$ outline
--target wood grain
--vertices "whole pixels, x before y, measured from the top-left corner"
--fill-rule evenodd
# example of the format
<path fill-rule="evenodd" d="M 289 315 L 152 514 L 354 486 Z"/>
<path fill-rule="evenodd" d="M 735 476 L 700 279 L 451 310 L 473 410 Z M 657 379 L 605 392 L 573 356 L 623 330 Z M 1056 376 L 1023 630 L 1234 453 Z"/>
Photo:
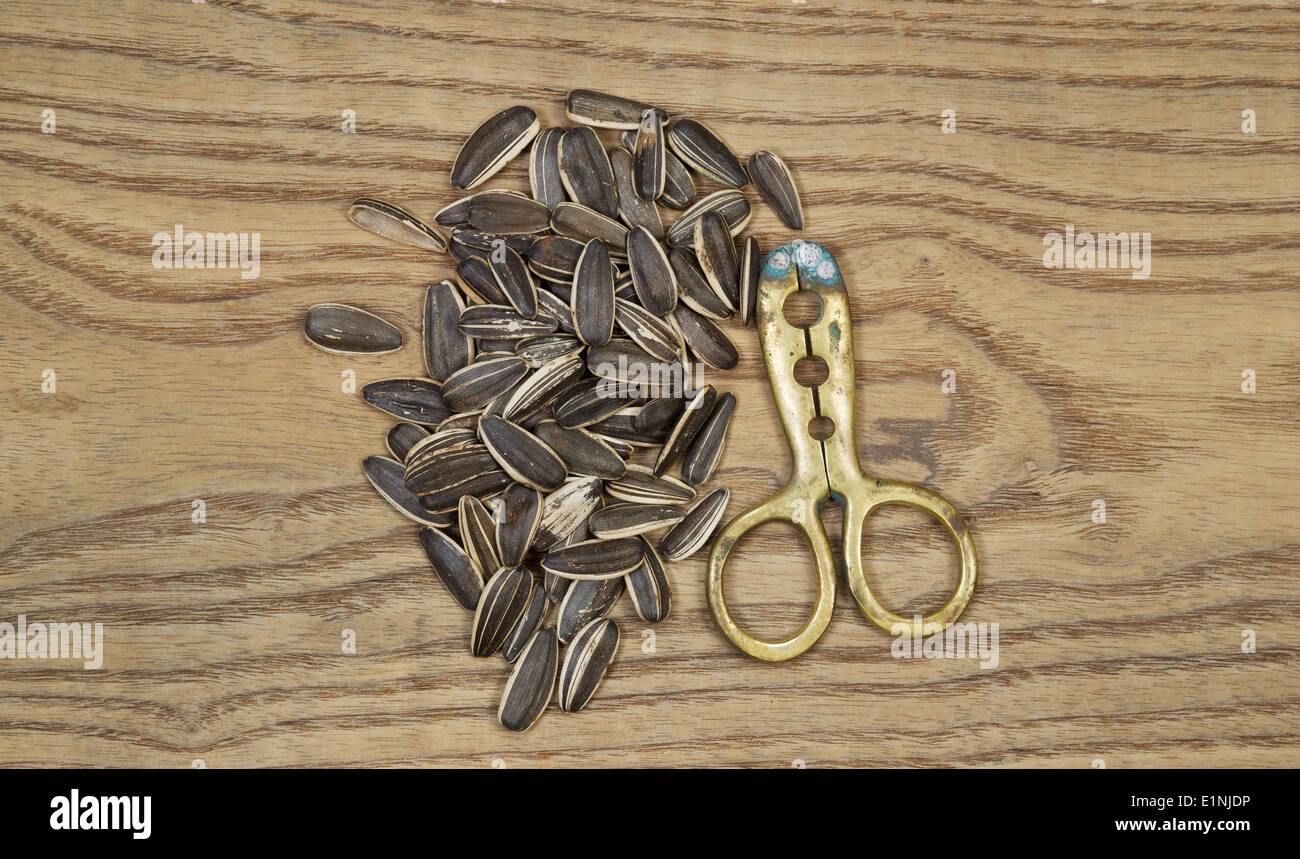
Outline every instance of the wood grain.
<path fill-rule="evenodd" d="M 1300 284 L 1298 11 L 1286 1 L 1181 3 L 883 2 L 268 2 L 7 3 L 0 24 L 0 327 L 4 444 L 0 454 L 0 620 L 103 621 L 107 652 L 100 672 L 65 661 L 0 660 L 0 764 L 98 766 L 510 766 L 1045 766 L 1295 766 L 1300 763 L 1300 587 L 1297 576 Z M 742 153 L 769 147 L 791 164 L 804 197 L 807 233 L 837 253 L 853 295 L 861 459 L 876 474 L 932 486 L 965 513 L 982 556 L 981 578 L 965 620 L 1000 623 L 1000 665 L 985 671 L 973 660 L 898 660 L 844 592 L 825 638 L 804 657 L 774 667 L 742 657 L 714 629 L 703 597 L 703 554 L 673 566 L 674 608 L 649 653 L 627 598 L 614 609 L 625 643 L 593 705 L 578 715 L 551 712 L 521 737 L 500 730 L 493 717 L 508 666 L 468 656 L 466 615 L 430 575 L 411 524 L 383 505 L 361 476 L 361 458 L 382 451 L 389 420 L 339 387 L 344 368 L 364 382 L 419 372 L 419 349 L 349 360 L 310 349 L 300 329 L 311 303 L 346 300 L 397 321 L 414 344 L 423 284 L 450 275 L 450 261 L 372 238 L 346 222 L 346 204 L 364 193 L 428 215 L 455 197 L 446 178 L 461 140 L 486 115 L 520 102 L 559 124 L 565 91 L 578 86 L 629 94 L 705 121 Z M 728 519 L 782 485 L 788 460 L 752 331 L 732 326 L 743 364 L 714 382 L 738 394 L 737 420 L 715 482 L 734 488 Z M 865 555 L 873 587 L 895 611 L 935 607 L 955 580 L 955 558 L 940 529 L 918 514 L 890 510 L 869 525 Z M 728 592 L 742 619 L 769 633 L 797 628 L 813 596 L 809 562 L 793 532 L 770 527 L 742 543 Z M 154 269 L 150 237 L 180 223 L 188 229 L 261 233 L 261 274 Z M 1153 273 L 1044 269 L 1042 237 L 1065 227 L 1153 234 Z M 789 236 L 759 203 L 751 230 L 768 250 Z M 493 185 L 525 188 L 522 158 Z M 356 110 L 357 134 L 341 133 L 341 111 Z M 342 630 L 356 630 L 357 654 L 341 653 Z M 956 111 L 956 134 L 941 132 L 942 110 Z M 44 369 L 57 371 L 57 392 L 41 393 Z M 192 500 L 206 502 L 206 524 L 191 522 Z M 1243 629 L 1257 634 L 1257 653 L 1242 653 Z M 56 133 L 41 133 L 44 110 L 56 112 Z M 1242 392 L 1242 370 L 1255 371 L 1257 391 Z M 1241 131 L 1245 109 L 1257 114 L 1256 134 Z M 1094 499 L 1105 500 L 1107 522 L 1092 522 Z"/>

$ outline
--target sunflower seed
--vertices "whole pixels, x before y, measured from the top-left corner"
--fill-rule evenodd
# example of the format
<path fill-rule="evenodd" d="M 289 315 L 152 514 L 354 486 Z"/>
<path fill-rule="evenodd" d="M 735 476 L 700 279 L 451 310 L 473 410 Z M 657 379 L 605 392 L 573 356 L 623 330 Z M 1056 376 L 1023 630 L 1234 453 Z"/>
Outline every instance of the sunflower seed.
<path fill-rule="evenodd" d="M 553 211 L 558 204 L 566 199 L 564 189 L 559 170 L 560 143 L 566 131 L 561 127 L 548 127 L 540 132 L 533 142 L 529 162 L 529 176 L 531 192 L 534 199 Z"/>
<path fill-rule="evenodd" d="M 649 355 L 661 362 L 671 363 L 679 360 L 681 347 L 674 330 L 647 309 L 638 304 L 616 297 L 615 304 L 615 320 L 617 325 L 637 345 Z"/>
<path fill-rule="evenodd" d="M 670 395 L 684 380 L 684 368 L 677 362 L 661 362 L 630 340 L 615 338 L 602 346 L 589 348 L 587 354 L 587 367 L 591 374 L 618 385 L 606 385 L 605 397 L 619 390 L 646 396 L 657 396 Z"/>
<path fill-rule="evenodd" d="M 433 379 L 443 381 L 470 363 L 474 356 L 473 342 L 459 330 L 459 318 L 465 307 L 459 291 L 450 281 L 445 280 L 427 287 L 423 312 L 422 349 L 427 372 Z"/>
<path fill-rule="evenodd" d="M 789 169 L 781 159 L 770 151 L 760 151 L 753 154 L 748 161 L 748 171 L 760 195 L 765 200 L 786 226 L 793 230 L 802 230 L 804 226 L 804 217 L 798 193 Z"/>
<path fill-rule="evenodd" d="M 552 419 L 539 422 L 534 430 L 535 434 L 561 457 L 570 474 L 593 476 L 603 479 L 617 479 L 625 473 L 626 468 L 625 461 L 608 445 L 583 429 L 566 429 Z"/>
<path fill-rule="evenodd" d="M 461 314 L 459 324 L 462 331 L 469 336 L 496 339 L 518 339 L 552 333 L 557 330 L 557 321 L 549 316 L 540 316 L 530 319 L 520 314 L 512 306 L 501 304 L 482 304 L 469 307 Z"/>
<path fill-rule="evenodd" d="M 495 538 L 503 566 L 517 566 L 522 563 L 539 527 L 542 505 L 542 495 L 537 490 L 514 482 L 504 491 L 495 512 Z"/>
<path fill-rule="evenodd" d="M 558 204 L 553 215 L 551 224 L 554 231 L 561 235 L 586 241 L 590 239 L 599 239 L 609 247 L 619 251 L 625 251 L 629 230 L 624 225 L 592 209 L 577 203 L 566 202 Z"/>
<path fill-rule="evenodd" d="M 486 497 L 503 489 L 511 482 L 510 476 L 500 469 L 486 447 L 476 442 L 440 449 L 429 446 L 410 456 L 405 470 L 405 481 L 408 488 L 419 497 L 423 508 L 436 512 L 454 510 L 462 496 Z"/>
<path fill-rule="evenodd" d="M 678 295 L 681 300 L 697 312 L 714 319 L 725 319 L 732 315 L 732 309 L 728 307 L 723 297 L 713 290 L 700 269 L 692 251 L 680 246 L 672 248 L 669 254 L 669 259 L 673 269 L 678 287 Z"/>
<path fill-rule="evenodd" d="M 681 470 L 683 480 L 693 486 L 698 486 L 707 481 L 719 461 L 727 432 L 736 402 L 735 395 L 729 392 L 722 395 L 712 409 L 710 416 L 694 439 L 684 457 Z"/>
<path fill-rule="evenodd" d="M 534 241 L 528 256 L 529 266 L 533 273 L 548 281 L 571 282 L 579 258 L 584 247 L 584 243 L 565 236 L 546 236 Z"/>
<path fill-rule="evenodd" d="M 482 252 L 454 241 L 449 244 L 448 251 L 451 256 L 459 263 L 470 258 L 480 258 L 483 256 Z"/>
<path fill-rule="evenodd" d="M 474 610 L 481 596 L 483 581 L 480 570 L 461 546 L 441 531 L 427 527 L 420 530 L 419 541 L 432 568 L 454 599 L 466 609 Z"/>
<path fill-rule="evenodd" d="M 348 209 L 348 218 L 356 225 L 385 238 L 428 250 L 443 252 L 447 251 L 447 241 L 440 233 L 400 207 L 371 198 L 362 197 L 354 201 Z"/>
<path fill-rule="evenodd" d="M 616 218 L 620 215 L 613 171 L 609 159 L 596 133 L 590 127 L 580 126 L 565 132 L 560 144 L 559 162 L 561 179 L 570 199 L 610 218 Z"/>
<path fill-rule="evenodd" d="M 438 425 L 437 430 L 440 431 L 448 429 L 463 429 L 467 430 L 477 439 L 477 424 L 481 411 L 476 410 L 453 415 Z"/>
<path fill-rule="evenodd" d="M 528 234 L 543 233 L 549 230 L 551 211 L 546 204 L 527 197 L 510 194 L 481 195 L 473 200 L 470 207 L 468 223 L 476 229 L 489 233 L 502 234 Z"/>
<path fill-rule="evenodd" d="M 607 540 L 593 539 L 550 550 L 541 562 L 543 568 L 560 576 L 576 579 L 604 579 L 621 577 L 640 563 L 643 554 L 642 543 L 632 537 Z"/>
<path fill-rule="evenodd" d="M 609 341 L 615 320 L 614 305 L 613 271 L 610 261 L 608 250 L 602 242 L 594 239 L 587 243 L 579 260 L 574 276 L 571 307 L 579 338 L 589 346 L 601 346 Z"/>
<path fill-rule="evenodd" d="M 735 346 L 723 331 L 712 320 L 696 312 L 684 304 L 679 304 L 673 313 L 673 319 L 678 324 L 685 342 L 697 359 L 709 366 L 722 371 L 733 369 L 739 363 L 739 355 Z"/>
<path fill-rule="evenodd" d="M 748 183 L 749 178 L 739 161 L 730 149 L 718 136 L 696 120 L 678 118 L 672 122 L 667 132 L 668 140 L 674 151 L 686 165 L 726 186 L 740 188 Z"/>
<path fill-rule="evenodd" d="M 577 354 L 554 359 L 523 380 L 512 393 L 502 412 L 501 416 L 509 420 L 514 420 L 530 414 L 549 401 L 582 375 L 585 366 L 582 360 Z"/>
<path fill-rule="evenodd" d="M 610 495 L 619 500 L 637 503 L 652 504 L 680 504 L 689 502 L 695 498 L 695 490 L 687 484 L 666 475 L 657 475 L 644 466 L 629 464 L 624 477 L 616 481 L 606 482 L 605 489 Z"/>
<path fill-rule="evenodd" d="M 404 461 L 408 464 L 416 456 L 428 456 L 432 450 L 447 449 L 470 443 L 477 443 L 476 433 L 467 429 L 453 428 L 444 429 L 445 420 L 434 432 L 416 441 L 407 452 Z"/>
<path fill-rule="evenodd" d="M 456 274 L 464 289 L 483 303 L 493 305 L 508 304 L 508 299 L 497 283 L 488 262 L 485 258 L 474 256 L 461 261 L 457 266 Z"/>
<path fill-rule="evenodd" d="M 654 110 L 646 110 L 642 114 L 637 133 L 634 150 L 634 170 L 636 191 L 642 199 L 650 201 L 658 199 L 663 193 L 666 179 L 665 147 L 662 121 Z"/>
<path fill-rule="evenodd" d="M 703 386 L 685 407 L 661 449 L 653 470 L 654 474 L 663 475 L 688 449 L 712 412 L 717 397 L 716 390 L 710 385 Z"/>
<path fill-rule="evenodd" d="M 442 390 L 443 400 L 449 408 L 458 412 L 472 411 L 485 408 L 496 397 L 509 390 L 527 374 L 528 366 L 524 360 L 514 355 L 483 358 L 453 373 L 447 378 Z"/>
<path fill-rule="evenodd" d="M 592 536 L 605 540 L 636 536 L 651 531 L 676 525 L 685 517 L 686 511 L 679 506 L 660 504 L 640 504 L 623 502 L 607 505 L 593 513 L 588 522 L 588 527 Z"/>
<path fill-rule="evenodd" d="M 580 89 L 569 92 L 566 101 L 566 115 L 573 121 L 583 125 L 616 129 L 637 129 L 644 110 L 654 110 L 662 122 L 668 118 L 666 112 L 649 104 L 596 91 Z"/>
<path fill-rule="evenodd" d="M 595 478 L 578 478 L 567 482 L 558 489 L 546 496 L 542 505 L 541 520 L 531 548 L 535 551 L 543 552 L 548 551 L 561 543 L 581 525 L 600 504 L 602 488 L 600 480 Z"/>
<path fill-rule="evenodd" d="M 460 149 L 451 173 L 452 188 L 470 190 L 485 181 L 497 172 L 510 160 L 527 146 L 540 129 L 540 124 L 533 109 L 522 106 L 515 106 L 506 109 L 485 120 L 470 136 Z"/>
<path fill-rule="evenodd" d="M 562 402 L 557 400 L 554 410 L 554 417 L 561 427 L 572 429 L 583 427 L 599 422 L 629 405 L 629 399 L 611 395 L 608 385 L 596 381 L 576 391 Z"/>
<path fill-rule="evenodd" d="M 738 312 L 744 325 L 752 324 L 757 297 L 757 289 L 761 271 L 762 259 L 756 237 L 750 236 L 744 239 L 739 275 L 739 297 Z"/>
<path fill-rule="evenodd" d="M 409 422 L 434 425 L 448 417 L 450 413 L 442 398 L 440 383 L 429 379 L 389 379 L 369 383 L 362 388 L 362 396 L 369 403 L 379 409 Z"/>
<path fill-rule="evenodd" d="M 324 351 L 339 354 L 382 354 L 399 350 L 402 345 L 402 333 L 397 327 L 375 315 L 351 306 L 340 304 L 318 304 L 309 308 L 304 329 L 306 338 L 311 344 Z"/>
<path fill-rule="evenodd" d="M 554 491 L 565 481 L 566 468 L 558 455 L 539 439 L 517 425 L 502 418 L 485 414 L 479 421 L 479 434 L 493 456 L 506 472 L 516 481 L 546 492 Z"/>
<path fill-rule="evenodd" d="M 657 202 L 674 209 L 684 209 L 689 206 L 696 193 L 694 182 L 688 169 L 668 147 L 664 147 L 665 171 L 665 183 L 663 192 Z M 621 136 L 621 144 L 630 152 L 634 152 L 636 145 L 636 131 L 624 131 Z"/>
<path fill-rule="evenodd" d="M 618 626 L 609 618 L 601 618 L 590 623 L 577 632 L 567 650 L 559 674 L 559 701 L 561 709 L 567 712 L 576 712 L 584 708 L 591 699 L 604 678 L 610 664 L 616 654 L 619 640 Z"/>
<path fill-rule="evenodd" d="M 389 430 L 386 439 L 387 446 L 394 458 L 403 463 L 409 452 L 414 445 L 430 435 L 429 431 L 421 426 L 409 423 L 399 423 Z"/>
<path fill-rule="evenodd" d="M 643 307 L 651 313 L 660 316 L 668 314 L 676 304 L 677 286 L 672 267 L 662 246 L 649 231 L 642 227 L 635 227 L 629 235 L 627 246 L 629 267 L 636 293 Z"/>
<path fill-rule="evenodd" d="M 559 668 L 559 650 L 555 629 L 546 628 L 537 630 L 518 654 L 519 658 L 505 686 L 497 714 L 499 723 L 508 730 L 519 732 L 527 731 L 544 713 L 553 695 Z"/>
<path fill-rule="evenodd" d="M 667 433 L 646 433 L 636 429 L 636 419 L 641 409 L 626 409 L 589 427 L 590 432 L 621 440 L 636 447 L 651 447 L 660 445 L 665 439 Z"/>
<path fill-rule="evenodd" d="M 503 566 L 517 566 L 502 563 L 496 539 L 496 524 L 495 517 L 478 498 L 467 494 L 458 501 L 458 520 L 461 542 L 466 553 L 480 573 L 486 575 Z"/>
<path fill-rule="evenodd" d="M 666 396 L 652 400 L 642 407 L 636 416 L 634 426 L 637 431 L 646 434 L 655 434 L 662 433 L 667 435 L 675 425 L 685 405 L 685 400 L 677 396 Z"/>
<path fill-rule="evenodd" d="M 452 247 L 461 246 L 472 248 L 477 256 L 483 256 L 493 251 L 501 244 L 521 254 L 528 253 L 534 241 L 542 236 L 534 232 L 516 234 L 489 232 L 466 225 L 454 228 L 451 236 Z"/>
<path fill-rule="evenodd" d="M 378 494 L 396 510 L 411 520 L 423 525 L 440 528 L 449 526 L 450 522 L 447 517 L 428 511 L 421 505 L 418 497 L 407 488 L 404 479 L 404 467 L 402 463 L 385 457 L 372 456 L 363 461 L 363 470 L 367 478 Z"/>
<path fill-rule="evenodd" d="M 657 623 L 667 619 L 671 608 L 671 587 L 662 561 L 655 550 L 648 542 L 643 539 L 644 559 L 640 565 L 624 577 L 625 585 L 630 595 L 637 614 L 648 623 Z"/>
<path fill-rule="evenodd" d="M 489 260 L 489 264 L 498 286 L 518 314 L 531 320 L 537 316 L 538 306 L 535 287 L 527 266 L 520 254 L 500 244 L 493 252 Z"/>
<path fill-rule="evenodd" d="M 624 577 L 600 580 L 576 580 L 554 577 L 560 581 L 570 583 L 562 598 L 556 614 L 556 635 L 562 643 L 568 644 L 580 629 L 605 615 L 620 598 L 625 588 Z"/>
<path fill-rule="evenodd" d="M 723 189 L 700 199 L 682 214 L 669 229 L 667 234 L 668 242 L 671 246 L 685 245 L 689 246 L 693 243 L 695 222 L 706 212 L 715 211 L 723 216 L 733 237 L 743 230 L 752 216 L 751 206 L 742 192 L 730 189 Z"/>
<path fill-rule="evenodd" d="M 645 200 L 638 196 L 634 186 L 633 159 L 626 149 L 614 147 L 608 153 L 616 184 L 619 207 L 619 215 L 623 222 L 632 228 L 640 226 L 646 229 L 659 241 L 664 240 L 666 234 L 659 211 L 652 200 Z"/>
<path fill-rule="evenodd" d="M 515 354 L 524 360 L 531 366 L 537 367 L 559 358 L 578 355 L 585 346 L 576 337 L 568 334 L 551 334 L 516 341 Z"/>
<path fill-rule="evenodd" d="M 738 267 L 735 246 L 724 219 L 718 212 L 705 212 L 696 222 L 693 245 L 698 263 L 710 286 L 733 309 L 739 305 L 739 286 L 737 276 Z"/>
<path fill-rule="evenodd" d="M 502 567 L 487 581 L 475 610 L 470 643 L 471 654 L 478 657 L 490 656 L 501 648 L 509 634 L 527 609 L 534 585 L 532 573 L 523 567 Z"/>
<path fill-rule="evenodd" d="M 524 196 L 515 191 L 503 189 L 488 189 L 461 198 L 439 210 L 435 215 L 434 221 L 442 226 L 451 227 L 469 223 L 470 210 L 474 200 L 492 195 L 501 195 Z"/>
<path fill-rule="evenodd" d="M 703 497 L 686 515 L 684 519 L 665 535 L 660 545 L 665 557 L 673 561 L 681 560 L 695 553 L 708 541 L 725 511 L 731 493 L 725 488 L 718 488 Z"/>
<path fill-rule="evenodd" d="M 554 320 L 558 330 L 573 335 L 576 331 L 573 313 L 568 301 L 562 299 L 553 292 L 539 289 L 536 294 L 538 303 L 539 313 Z M 579 346 L 583 345 L 579 339 Z"/>
<path fill-rule="evenodd" d="M 533 576 L 534 586 L 528 606 L 503 645 L 502 654 L 507 662 L 514 662 L 523 651 L 526 645 L 543 624 L 551 604 L 544 589 L 539 586 L 539 577 L 536 571 L 529 570 Z"/>

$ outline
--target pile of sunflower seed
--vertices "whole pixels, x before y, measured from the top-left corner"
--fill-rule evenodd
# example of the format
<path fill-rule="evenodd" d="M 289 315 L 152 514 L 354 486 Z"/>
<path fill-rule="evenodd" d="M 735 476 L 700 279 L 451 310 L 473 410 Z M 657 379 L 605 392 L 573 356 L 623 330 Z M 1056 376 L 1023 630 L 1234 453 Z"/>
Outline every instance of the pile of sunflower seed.
<path fill-rule="evenodd" d="M 401 420 L 386 437 L 390 456 L 367 457 L 362 469 L 380 496 L 421 526 L 419 541 L 446 590 L 473 615 L 469 648 L 476 657 L 501 653 L 514 664 L 497 715 L 507 729 L 526 731 L 546 709 L 557 687 L 562 711 L 584 708 L 601 683 L 619 645 L 619 627 L 605 616 L 625 589 L 645 622 L 663 621 L 670 611 L 671 591 L 664 561 L 690 557 L 708 541 L 727 506 L 730 491 L 719 487 L 696 499 L 719 460 L 736 401 L 732 394 L 690 385 L 692 359 L 721 372 L 735 367 L 740 355 L 716 321 L 736 316 L 751 323 L 761 260 L 755 238 L 736 239 L 752 216 L 743 188 L 750 182 L 790 229 L 803 229 L 803 213 L 790 173 L 778 156 L 759 150 L 743 166 L 727 145 L 704 125 L 638 101 L 577 89 L 567 97 L 566 112 L 576 127 L 542 129 L 534 110 L 515 105 L 489 118 L 464 142 L 451 173 L 451 186 L 469 194 L 438 211 L 433 227 L 398 206 L 370 198 L 356 199 L 347 214 L 355 224 L 381 236 L 456 258 L 456 278 L 426 288 L 421 344 L 427 377 L 383 379 L 363 387 L 364 400 Z M 321 304 L 309 309 L 304 333 L 312 344 L 336 354 L 380 354 L 401 348 L 402 332 L 388 321 L 346 304 Z M 509 190 L 477 189 L 530 144 L 531 197 Z M 698 199 L 692 171 L 724 187 Z M 608 149 L 595 128 L 622 132 Z M 684 211 L 666 228 L 659 207 Z"/>

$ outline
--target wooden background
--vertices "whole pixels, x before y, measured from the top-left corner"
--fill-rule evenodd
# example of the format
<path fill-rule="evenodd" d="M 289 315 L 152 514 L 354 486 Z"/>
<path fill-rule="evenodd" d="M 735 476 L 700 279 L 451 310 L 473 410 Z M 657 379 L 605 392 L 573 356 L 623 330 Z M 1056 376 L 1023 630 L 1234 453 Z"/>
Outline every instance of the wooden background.
<path fill-rule="evenodd" d="M 68 662 L 0 661 L 0 764 L 90 766 L 547 766 L 1094 766 L 1300 765 L 1300 586 L 1297 582 L 1300 270 L 1297 11 L 1291 2 L 686 2 L 212 2 L 7 2 L 0 10 L 0 399 L 0 620 L 103 621 L 107 654 L 99 673 Z M 494 710 L 509 667 L 467 655 L 468 618 L 432 578 L 409 523 L 384 505 L 361 477 L 361 458 L 381 451 L 389 419 L 339 388 L 344 368 L 364 382 L 420 372 L 418 350 L 351 360 L 310 349 L 300 331 L 308 305 L 347 300 L 399 321 L 413 343 L 423 285 L 452 273 L 448 259 L 389 244 L 348 224 L 345 208 L 359 194 L 389 199 L 428 216 L 454 197 L 446 177 L 462 138 L 489 113 L 523 102 L 554 124 L 574 86 L 638 96 L 709 123 L 742 154 L 771 147 L 796 170 L 812 237 L 837 253 L 851 286 L 858 360 L 859 445 L 869 469 L 937 489 L 967 515 L 983 561 L 967 620 L 1000 623 L 1000 664 L 891 659 L 889 636 L 865 622 L 845 591 L 825 638 L 795 662 L 766 666 L 740 655 L 715 631 L 703 596 L 704 553 L 672 568 L 676 604 L 649 654 L 627 598 L 615 610 L 625 645 L 588 711 L 549 714 L 524 736 L 497 727 Z M 783 482 L 788 460 L 751 330 L 732 326 L 744 363 L 717 382 L 739 395 L 737 421 L 715 482 L 735 488 L 728 519 Z M 955 581 L 955 554 L 924 514 L 891 510 L 871 523 L 867 556 L 872 586 L 898 611 L 937 607 Z M 811 567 L 792 531 L 771 527 L 743 543 L 729 591 L 741 617 L 768 634 L 796 629 L 812 597 Z M 1151 232 L 1155 265 L 1147 281 L 1116 271 L 1048 271 L 1041 263 L 1043 235 L 1072 222 L 1081 230 Z M 151 236 L 178 223 L 195 230 L 261 233 L 261 274 L 153 269 Z M 759 204 L 752 228 L 766 249 L 790 237 Z M 522 159 L 494 185 L 523 187 Z M 957 134 L 941 134 L 940 111 L 956 111 Z M 342 630 L 356 630 L 358 653 L 341 653 Z M 341 133 L 341 111 L 356 111 L 357 134 Z M 40 391 L 45 368 L 57 371 L 57 393 Z M 207 523 L 191 522 L 192 500 L 206 501 Z M 1256 111 L 1258 133 L 1242 133 L 1244 109 Z M 56 111 L 57 133 L 40 132 L 44 110 Z M 1242 653 L 1243 629 L 1256 632 L 1258 652 Z M 1092 522 L 1094 498 L 1106 501 L 1107 522 Z M 1257 392 L 1242 392 L 1242 370 L 1256 372 Z M 940 390 L 944 370 L 955 370 L 956 393 Z"/>

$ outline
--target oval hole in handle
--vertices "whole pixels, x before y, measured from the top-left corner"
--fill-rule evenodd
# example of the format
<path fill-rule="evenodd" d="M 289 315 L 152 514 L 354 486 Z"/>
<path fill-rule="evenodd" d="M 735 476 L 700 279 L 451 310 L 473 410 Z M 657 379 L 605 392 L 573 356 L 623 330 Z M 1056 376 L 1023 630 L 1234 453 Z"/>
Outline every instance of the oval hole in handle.
<path fill-rule="evenodd" d="M 807 620 L 817 601 L 817 568 L 812 549 L 802 531 L 788 522 L 775 520 L 760 525 L 745 533 L 732 549 L 726 563 L 723 590 L 728 610 L 739 627 L 752 636 L 773 641 L 794 636 Z"/>

